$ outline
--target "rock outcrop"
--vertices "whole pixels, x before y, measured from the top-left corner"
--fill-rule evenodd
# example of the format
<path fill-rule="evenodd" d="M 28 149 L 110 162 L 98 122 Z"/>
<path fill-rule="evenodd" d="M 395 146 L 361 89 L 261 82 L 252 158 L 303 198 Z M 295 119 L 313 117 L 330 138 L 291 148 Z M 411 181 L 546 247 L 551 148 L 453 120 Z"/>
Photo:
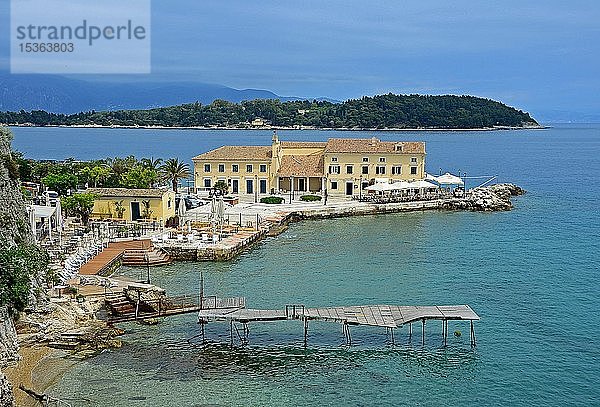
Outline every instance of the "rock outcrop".
<path fill-rule="evenodd" d="M 24 199 L 20 187 L 18 167 L 12 157 L 11 148 L 11 133 L 7 130 L 0 127 L 0 250 L 8 250 L 33 244 L 34 240 L 30 227 Z M 12 318 L 7 307 L 3 305 L 0 309 L 0 370 L 19 359 L 16 332 Z M 35 273 L 30 274 L 32 281 L 28 306 L 32 308 L 44 307 L 47 303 L 43 287 L 46 270 L 36 270 Z M 13 395 L 10 385 L 4 376 L 0 371 L 0 407 L 14 405 Z"/>
<path fill-rule="evenodd" d="M 9 134 L 0 127 L 0 203 L 0 249 L 14 247 L 18 242 L 22 242 L 27 239 L 28 225 L 22 193 L 20 192 L 18 178 L 18 169 L 11 157 L 10 140 Z M 0 310 L 0 369 L 5 368 L 19 359 L 16 333 L 12 318 L 9 314 L 7 307 L 3 306 Z M 11 385 L 0 370 L 0 406 L 14 406 L 14 400 Z"/>
<path fill-rule="evenodd" d="M 510 199 L 514 196 L 523 195 L 526 191 L 513 184 L 506 183 L 504 184 L 496 184 L 491 186 L 472 189 L 468 191 L 465 199 L 454 199 L 447 201 L 442 204 L 442 209 L 448 209 L 480 211 L 508 211 L 514 207 Z"/>

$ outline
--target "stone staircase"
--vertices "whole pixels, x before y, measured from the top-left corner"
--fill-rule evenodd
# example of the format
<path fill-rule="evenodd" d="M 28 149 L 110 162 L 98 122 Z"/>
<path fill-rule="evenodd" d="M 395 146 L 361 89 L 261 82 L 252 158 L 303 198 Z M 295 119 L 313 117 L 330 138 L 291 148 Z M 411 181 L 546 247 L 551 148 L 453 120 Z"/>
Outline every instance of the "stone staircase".
<path fill-rule="evenodd" d="M 130 301 L 124 294 L 113 295 L 107 296 L 105 300 L 109 313 L 113 315 L 119 315 L 135 313 L 135 304 Z"/>
<path fill-rule="evenodd" d="M 160 266 L 170 264 L 172 261 L 168 254 L 155 248 L 151 248 L 147 249 L 128 249 L 123 253 L 122 264 L 126 266 Z"/>

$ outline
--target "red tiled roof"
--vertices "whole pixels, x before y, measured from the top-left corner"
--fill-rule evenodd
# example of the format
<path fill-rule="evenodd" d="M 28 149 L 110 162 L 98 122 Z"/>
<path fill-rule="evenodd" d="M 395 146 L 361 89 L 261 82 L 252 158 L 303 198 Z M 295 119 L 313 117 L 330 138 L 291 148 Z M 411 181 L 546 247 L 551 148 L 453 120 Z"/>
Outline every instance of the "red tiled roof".
<path fill-rule="evenodd" d="M 312 142 L 292 141 L 284 141 L 280 143 L 283 148 L 325 148 L 327 143 L 325 142 Z"/>
<path fill-rule="evenodd" d="M 385 153 L 408 154 L 425 154 L 425 142 L 398 142 L 382 141 L 374 137 L 370 139 L 329 139 L 325 149 L 325 153 Z"/>
<path fill-rule="evenodd" d="M 278 176 L 284 176 L 282 177 L 293 176 L 322 177 L 323 175 L 323 157 L 320 153 L 319 155 L 293 155 L 283 156 L 280 168 L 278 172 Z"/>
<path fill-rule="evenodd" d="M 224 146 L 199 155 L 193 158 L 195 160 L 247 160 L 266 161 L 270 161 L 272 154 L 272 148 L 269 146 Z"/>

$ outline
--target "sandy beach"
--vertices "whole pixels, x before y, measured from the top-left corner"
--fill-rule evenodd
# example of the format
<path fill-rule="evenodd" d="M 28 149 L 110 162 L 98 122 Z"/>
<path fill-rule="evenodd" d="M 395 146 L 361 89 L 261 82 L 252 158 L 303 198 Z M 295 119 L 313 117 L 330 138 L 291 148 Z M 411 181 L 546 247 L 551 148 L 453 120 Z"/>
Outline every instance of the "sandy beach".
<path fill-rule="evenodd" d="M 77 361 L 65 357 L 66 353 L 60 350 L 53 349 L 45 346 L 35 346 L 33 347 L 22 347 L 18 353 L 23 357 L 15 366 L 7 368 L 5 372 L 13 387 L 16 403 L 18 407 L 32 407 L 39 406 L 39 403 L 18 388 L 21 384 L 30 389 L 32 389 L 39 393 L 43 393 L 49 388 L 58 382 L 64 373 L 74 365 Z"/>

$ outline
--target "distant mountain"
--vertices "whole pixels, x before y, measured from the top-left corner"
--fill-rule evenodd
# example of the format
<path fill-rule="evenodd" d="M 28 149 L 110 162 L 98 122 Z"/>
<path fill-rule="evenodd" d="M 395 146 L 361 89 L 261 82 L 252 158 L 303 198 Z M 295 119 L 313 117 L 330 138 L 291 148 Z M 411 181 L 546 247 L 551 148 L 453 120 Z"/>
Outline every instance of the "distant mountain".
<path fill-rule="evenodd" d="M 245 100 L 264 99 L 277 99 L 283 101 L 300 99 L 293 97 L 282 97 L 268 90 L 250 89 L 240 90 L 220 85 L 201 83 L 167 82 L 149 82 L 127 83 L 95 82 L 72 79 L 54 75 L 14 75 L 0 72 L 0 111 L 43 110 L 48 112 L 69 114 L 85 111 L 91 111 L 145 109 L 197 102 L 208 104 L 218 99 L 237 103 Z"/>

